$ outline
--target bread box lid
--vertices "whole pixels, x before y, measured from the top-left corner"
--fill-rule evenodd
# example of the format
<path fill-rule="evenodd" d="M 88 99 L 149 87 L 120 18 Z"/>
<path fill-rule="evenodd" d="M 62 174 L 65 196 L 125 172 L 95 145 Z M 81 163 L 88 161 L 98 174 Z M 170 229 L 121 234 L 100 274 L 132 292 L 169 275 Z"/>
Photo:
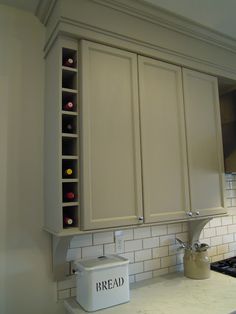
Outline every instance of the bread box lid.
<path fill-rule="evenodd" d="M 109 256 L 101 256 L 96 258 L 85 260 L 75 261 L 75 265 L 76 265 L 79 271 L 91 271 L 101 269 L 114 267 L 128 264 L 129 262 L 129 260 L 125 258 L 116 255 L 113 255 Z"/>

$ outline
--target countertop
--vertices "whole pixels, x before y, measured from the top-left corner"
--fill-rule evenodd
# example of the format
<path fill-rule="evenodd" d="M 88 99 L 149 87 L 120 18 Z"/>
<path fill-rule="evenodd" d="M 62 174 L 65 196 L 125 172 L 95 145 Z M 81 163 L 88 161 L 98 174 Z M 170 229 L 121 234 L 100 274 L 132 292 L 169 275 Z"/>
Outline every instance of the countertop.
<path fill-rule="evenodd" d="M 184 277 L 183 273 L 174 273 L 132 284 L 130 287 L 130 302 L 101 310 L 95 312 L 98 314 L 116 314 L 120 313 L 137 314 L 185 314 L 227 314 L 232 313 L 236 314 L 236 278 L 212 271 L 209 279 L 199 280 L 195 280 Z M 75 300 L 74 297 L 63 302 L 69 314 L 81 314 L 86 313 Z"/>

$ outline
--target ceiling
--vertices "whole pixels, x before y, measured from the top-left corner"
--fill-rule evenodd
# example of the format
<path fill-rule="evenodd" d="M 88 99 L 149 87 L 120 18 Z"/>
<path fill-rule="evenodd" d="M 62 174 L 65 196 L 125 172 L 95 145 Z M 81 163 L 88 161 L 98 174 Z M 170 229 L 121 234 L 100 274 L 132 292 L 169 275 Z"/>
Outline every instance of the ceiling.
<path fill-rule="evenodd" d="M 148 3 L 162 8 L 176 14 L 198 23 L 236 39 L 236 20 L 235 16 L 236 8 L 236 0 L 142 0 Z M 3 4 L 11 6 L 34 13 L 40 0 L 0 0 L 0 4 Z"/>

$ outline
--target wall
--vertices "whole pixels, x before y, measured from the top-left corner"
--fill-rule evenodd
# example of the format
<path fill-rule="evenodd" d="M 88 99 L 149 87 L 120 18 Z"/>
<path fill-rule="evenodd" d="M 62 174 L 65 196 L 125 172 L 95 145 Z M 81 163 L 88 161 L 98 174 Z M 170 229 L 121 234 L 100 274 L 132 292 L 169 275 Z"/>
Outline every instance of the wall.
<path fill-rule="evenodd" d="M 50 236 L 42 230 L 43 220 L 43 195 L 42 191 L 43 155 L 43 102 L 44 66 L 42 49 L 44 45 L 44 28 L 35 17 L 31 14 L 1 5 L 0 6 L 0 105 L 1 110 L 0 117 L 0 218 L 0 314 L 56 314 L 65 313 L 62 304 L 56 304 L 56 283 L 52 281 L 51 264 L 51 243 Z"/>
<path fill-rule="evenodd" d="M 125 244 L 125 252 L 121 256 L 127 257 L 130 261 L 129 268 L 130 282 L 133 282 L 147 279 L 183 269 L 183 251 L 177 251 L 178 245 L 175 240 L 176 237 L 187 242 L 187 234 L 188 228 L 187 223 L 176 223 L 158 226 L 134 228 L 124 230 Z M 216 218 L 212 219 L 204 228 L 200 236 L 201 242 L 207 243 L 211 246 L 209 253 L 211 261 L 221 260 L 236 255 L 236 175 L 229 174 L 225 176 L 226 182 L 226 199 L 229 212 L 229 216 Z M 70 247 L 67 253 L 67 262 L 77 259 L 87 258 L 115 253 L 114 235 L 112 231 L 89 234 L 74 237 L 70 243 Z M 72 275 L 66 280 L 58 282 L 58 299 L 65 299 L 71 296 L 75 296 L 75 276 Z"/>

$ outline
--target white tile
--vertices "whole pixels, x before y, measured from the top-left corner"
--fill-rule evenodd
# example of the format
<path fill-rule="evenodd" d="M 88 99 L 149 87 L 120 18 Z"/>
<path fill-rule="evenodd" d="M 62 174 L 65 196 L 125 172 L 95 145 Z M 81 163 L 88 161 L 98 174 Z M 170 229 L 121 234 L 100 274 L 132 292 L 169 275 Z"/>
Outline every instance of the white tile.
<path fill-rule="evenodd" d="M 229 243 L 229 251 L 236 251 L 236 242 L 232 242 L 234 243 Z"/>
<path fill-rule="evenodd" d="M 211 262 L 214 262 L 219 261 L 225 258 L 224 257 L 223 255 L 215 255 L 217 256 L 213 256 L 211 259 Z"/>
<path fill-rule="evenodd" d="M 114 243 L 109 243 L 111 244 L 105 244 L 104 247 L 104 255 L 116 254 L 116 248 Z"/>
<path fill-rule="evenodd" d="M 183 232 L 187 232 L 188 230 L 188 224 L 189 223 L 186 222 L 182 223 L 182 230 Z"/>
<path fill-rule="evenodd" d="M 82 248 L 82 258 L 88 258 L 92 257 L 90 258 L 101 256 L 103 255 L 103 245 L 98 245 L 94 246 L 86 247 Z"/>
<path fill-rule="evenodd" d="M 76 276 L 71 276 L 67 279 L 62 281 L 58 281 L 57 284 L 58 291 L 59 290 L 63 290 L 72 288 L 76 286 Z"/>
<path fill-rule="evenodd" d="M 226 204 L 224 205 L 228 208 L 232 207 L 233 206 L 232 203 L 232 199 L 226 199 L 226 203 L 225 201 Z"/>
<path fill-rule="evenodd" d="M 142 273 L 144 271 L 144 267 L 143 262 L 139 262 L 137 263 L 129 264 L 128 269 L 129 267 L 129 275 L 133 275 L 135 274 Z"/>
<path fill-rule="evenodd" d="M 142 227 L 140 228 L 134 229 L 134 239 L 141 239 L 151 237 L 151 228 L 149 227 Z"/>
<path fill-rule="evenodd" d="M 134 252 L 130 252 L 128 253 L 123 253 L 118 255 L 125 258 L 127 258 L 129 261 L 129 263 L 134 263 Z"/>
<path fill-rule="evenodd" d="M 81 259 L 81 248 L 75 248 L 71 249 L 68 249 L 66 259 L 67 262 L 76 260 Z"/>
<path fill-rule="evenodd" d="M 234 252 L 231 252 L 224 254 L 224 259 L 230 258 L 235 256 Z"/>
<path fill-rule="evenodd" d="M 113 243 L 114 241 L 114 236 L 113 232 L 103 232 L 99 233 L 94 233 L 93 236 L 93 244 L 95 245 L 109 243 Z"/>
<path fill-rule="evenodd" d="M 153 277 L 158 277 L 163 275 L 168 274 L 168 268 L 164 268 L 160 269 L 153 271 Z"/>
<path fill-rule="evenodd" d="M 231 216 L 233 217 L 233 224 L 236 224 L 236 215 Z"/>
<path fill-rule="evenodd" d="M 58 291 L 58 300 L 62 300 L 66 299 L 70 297 L 70 289 L 68 289 L 64 290 Z"/>
<path fill-rule="evenodd" d="M 233 242 L 234 240 L 234 235 L 232 234 L 226 234 L 228 235 L 224 235 L 223 238 L 223 244 Z"/>
<path fill-rule="evenodd" d="M 129 282 L 130 284 L 135 282 L 135 275 L 130 275 L 129 278 Z"/>
<path fill-rule="evenodd" d="M 231 216 L 227 216 L 229 217 L 222 217 L 222 226 L 227 225 L 233 224 L 233 217 Z"/>
<path fill-rule="evenodd" d="M 168 224 L 167 226 L 167 230 L 168 234 L 174 234 L 182 232 L 182 223 L 176 223 L 172 224 Z"/>
<path fill-rule="evenodd" d="M 180 253 L 182 254 L 177 254 L 176 256 L 176 260 L 177 264 L 182 264 L 183 262 L 184 253 Z"/>
<path fill-rule="evenodd" d="M 165 236 L 160 236 L 160 246 L 163 246 L 175 244 L 175 235 L 169 235 Z"/>
<path fill-rule="evenodd" d="M 151 249 L 144 249 L 146 250 L 136 251 L 135 254 L 135 262 L 137 262 L 151 259 L 152 257 L 152 253 Z"/>
<path fill-rule="evenodd" d="M 148 271 L 155 270 L 160 268 L 160 259 L 158 258 L 159 259 L 154 259 L 147 261 L 144 262 L 144 271 Z"/>
<path fill-rule="evenodd" d="M 177 233 L 175 236 L 175 238 L 177 238 L 183 241 L 184 242 L 188 242 L 188 233 L 186 232 L 180 232 L 182 233 Z M 177 241 L 176 242 L 177 244 Z"/>
<path fill-rule="evenodd" d="M 129 241 L 125 241 L 125 252 L 135 251 L 137 250 L 141 250 L 142 248 L 142 240 L 127 240 Z"/>
<path fill-rule="evenodd" d="M 209 257 L 217 255 L 217 247 L 215 246 L 214 246 L 210 247 L 210 249 L 208 251 L 208 255 Z"/>
<path fill-rule="evenodd" d="M 174 266 L 169 267 L 169 273 L 180 272 L 182 272 L 184 267 L 183 264 L 179 264 Z"/>
<path fill-rule="evenodd" d="M 231 190 L 226 190 L 225 196 L 228 198 L 231 198 L 236 197 L 236 190 L 234 189 L 229 189 Z"/>
<path fill-rule="evenodd" d="M 231 224 L 233 225 L 229 225 L 227 226 L 228 230 L 228 233 L 236 233 L 236 224 Z"/>
<path fill-rule="evenodd" d="M 125 229 L 120 231 L 124 232 L 123 233 L 124 240 L 133 240 L 134 238 L 134 233 L 133 229 Z"/>
<path fill-rule="evenodd" d="M 158 225 L 160 226 L 155 226 L 151 227 L 152 236 L 156 236 L 165 235 L 167 234 L 167 225 Z"/>
<path fill-rule="evenodd" d="M 207 238 L 216 236 L 216 228 L 207 228 L 203 230 L 203 234 L 204 238 Z"/>
<path fill-rule="evenodd" d="M 172 266 L 176 265 L 177 260 L 176 257 L 177 256 L 168 256 L 166 257 L 161 257 L 161 268 L 169 267 Z"/>
<path fill-rule="evenodd" d="M 211 220 L 210 223 L 210 227 L 216 227 L 221 226 L 221 218 L 215 218 Z"/>
<path fill-rule="evenodd" d="M 153 238 L 149 238 L 143 239 L 143 248 L 145 249 L 150 248 L 154 248 L 159 246 L 160 241 L 159 237 L 151 237 Z"/>
<path fill-rule="evenodd" d="M 154 248 L 153 249 L 153 258 L 168 256 L 169 253 L 168 246 L 162 246 L 164 247 Z"/>
<path fill-rule="evenodd" d="M 146 272 L 139 274 L 135 275 L 135 278 L 136 282 L 148 279 L 151 279 L 152 277 L 152 272 Z"/>
<path fill-rule="evenodd" d="M 233 198 L 231 199 L 232 207 L 235 207 L 236 205 L 236 198 Z"/>
<path fill-rule="evenodd" d="M 71 290 L 70 288 L 70 295 L 71 297 L 75 297 L 76 295 L 76 288 L 72 288 Z"/>
<path fill-rule="evenodd" d="M 179 246 L 179 244 L 173 244 L 175 245 L 170 245 L 169 248 L 169 254 L 167 255 L 173 255 L 177 254 Z"/>
<path fill-rule="evenodd" d="M 228 233 L 228 231 L 227 226 L 220 226 L 222 227 L 217 227 L 216 230 L 216 234 L 217 236 L 222 235 L 224 235 Z"/>
<path fill-rule="evenodd" d="M 218 237 L 213 237 L 209 239 L 211 240 L 210 243 L 211 241 L 210 245 L 212 246 L 221 245 L 223 242 L 222 236 L 216 236 Z"/>
<path fill-rule="evenodd" d="M 73 237 L 70 244 L 70 248 L 84 247 L 92 245 L 92 234 L 87 234 L 83 235 L 80 235 Z"/>
<path fill-rule="evenodd" d="M 217 246 L 217 255 L 224 254 L 224 253 L 228 253 L 229 252 L 229 248 L 228 244 L 223 244 L 225 245 L 221 245 Z"/>

